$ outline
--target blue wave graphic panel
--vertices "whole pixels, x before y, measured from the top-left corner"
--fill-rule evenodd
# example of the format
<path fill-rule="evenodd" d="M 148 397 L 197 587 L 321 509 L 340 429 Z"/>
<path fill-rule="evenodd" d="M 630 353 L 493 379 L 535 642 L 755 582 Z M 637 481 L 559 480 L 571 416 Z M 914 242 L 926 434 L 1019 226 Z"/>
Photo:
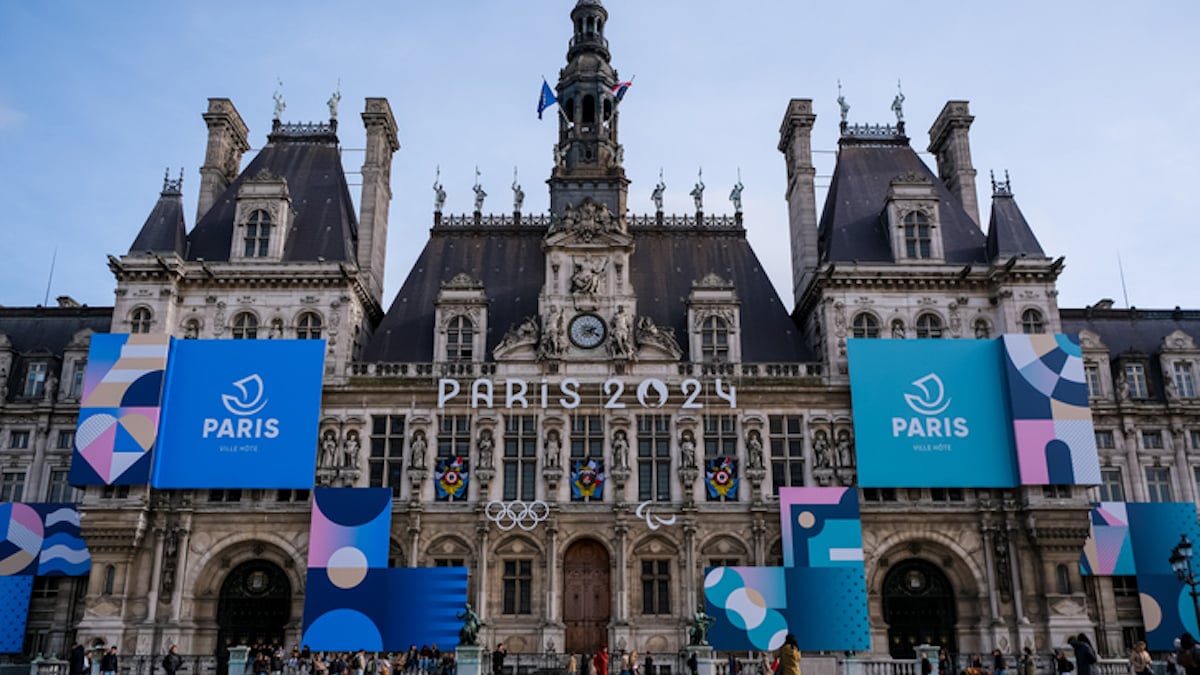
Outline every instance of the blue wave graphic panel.
<path fill-rule="evenodd" d="M 384 650 L 402 651 L 412 644 L 437 644 L 441 650 L 454 649 L 458 644 L 462 620 L 455 617 L 464 607 L 467 601 L 468 570 L 464 567 L 445 567 L 441 568 L 397 568 L 388 570 L 392 611 L 388 614 L 387 632 L 384 638 Z"/>
<path fill-rule="evenodd" d="M 0 576 L 0 654 L 18 653 L 22 652 L 34 576 Z"/>
<path fill-rule="evenodd" d="M 44 537 L 36 576 L 82 576 L 88 574 L 91 568 L 91 556 L 80 530 L 80 515 L 75 505 L 67 503 L 38 503 L 32 505 L 42 517 L 44 524 Z"/>

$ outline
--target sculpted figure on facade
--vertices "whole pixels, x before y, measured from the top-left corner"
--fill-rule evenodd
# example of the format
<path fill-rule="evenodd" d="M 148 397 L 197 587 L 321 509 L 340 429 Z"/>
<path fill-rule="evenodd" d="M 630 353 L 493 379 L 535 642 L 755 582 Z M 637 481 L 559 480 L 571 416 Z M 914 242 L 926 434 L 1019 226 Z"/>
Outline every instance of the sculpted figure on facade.
<path fill-rule="evenodd" d="M 409 464 L 412 468 L 423 469 L 426 467 L 426 454 L 428 446 L 424 430 L 416 430 L 410 443 L 410 449 Z"/>
<path fill-rule="evenodd" d="M 493 352 L 498 352 L 511 347 L 522 344 L 536 343 L 538 339 L 538 328 L 536 319 L 532 317 L 527 317 L 509 329 Z"/>
<path fill-rule="evenodd" d="M 514 212 L 521 212 L 522 207 L 525 196 L 525 194 L 518 182 L 516 168 L 514 168 L 514 176 L 512 185 L 513 197 L 513 208 Z"/>
<path fill-rule="evenodd" d="M 561 307 L 554 305 L 549 308 L 543 331 L 540 356 L 544 358 L 553 358 L 561 355 L 566 350 L 566 335 L 565 318 Z"/>
<path fill-rule="evenodd" d="M 46 379 L 44 385 L 43 400 L 48 402 L 54 400 L 54 396 L 58 388 L 58 379 L 52 372 Z"/>
<path fill-rule="evenodd" d="M 819 430 L 814 433 L 812 444 L 814 453 L 814 463 L 817 468 L 832 468 L 833 464 L 833 458 L 827 433 L 823 430 Z"/>
<path fill-rule="evenodd" d="M 685 430 L 682 435 L 680 441 L 680 459 L 682 468 L 696 468 L 696 442 L 693 433 L 689 430 Z"/>
<path fill-rule="evenodd" d="M 703 194 L 706 187 L 702 179 L 702 169 L 697 182 L 689 194 L 694 200 L 696 211 L 699 212 L 703 211 Z"/>
<path fill-rule="evenodd" d="M 729 197 L 734 207 L 736 214 L 740 214 L 743 212 L 741 196 L 744 188 L 739 176 L 738 180 L 733 187 Z"/>
<path fill-rule="evenodd" d="M 438 174 L 433 185 L 433 189 L 435 193 L 435 202 L 434 209 L 435 213 L 441 213 L 443 209 L 446 200 L 447 194 L 443 186 L 440 182 L 440 169 L 439 167 Z"/>
<path fill-rule="evenodd" d="M 494 467 L 494 453 L 495 443 L 493 433 L 490 429 L 484 429 L 481 433 L 476 445 L 478 455 L 479 467 L 482 469 L 489 469 Z"/>
<path fill-rule="evenodd" d="M 891 327 L 892 337 L 894 339 L 905 339 L 906 336 L 904 324 L 902 320 L 897 319 L 892 321 Z"/>
<path fill-rule="evenodd" d="M 976 339 L 987 339 L 990 333 L 987 321 L 983 319 L 977 319 L 974 324 L 974 335 Z"/>
<path fill-rule="evenodd" d="M 612 333 L 610 345 L 611 355 L 618 358 L 629 358 L 633 356 L 636 350 L 633 339 L 632 321 L 624 306 L 620 304 L 612 320 Z"/>
<path fill-rule="evenodd" d="M 350 430 L 347 435 L 343 448 L 343 466 L 347 468 L 359 469 L 359 453 L 361 446 L 359 435 L 357 430 Z"/>
<path fill-rule="evenodd" d="M 850 431 L 845 429 L 838 432 L 836 450 L 836 459 L 838 467 L 847 468 L 854 466 L 854 451 Z"/>
<path fill-rule="evenodd" d="M 752 430 L 748 436 L 746 442 L 748 461 L 748 467 L 752 469 L 759 469 L 764 468 L 764 461 L 763 446 L 760 433 L 756 430 Z"/>
<path fill-rule="evenodd" d="M 666 186 L 663 180 L 662 170 L 660 168 L 660 175 L 659 180 L 652 192 L 651 199 L 655 206 L 656 212 L 661 213 L 663 209 L 663 198 Z"/>
<path fill-rule="evenodd" d="M 628 457 L 629 445 L 627 435 L 624 430 L 619 430 L 615 432 L 612 444 L 612 448 L 613 464 L 614 468 L 624 468 L 628 467 Z"/>
<path fill-rule="evenodd" d="M 548 468 L 558 467 L 560 465 L 561 447 L 561 440 L 558 430 L 552 429 L 547 434 L 544 446 L 544 465 Z"/>
<path fill-rule="evenodd" d="M 658 327 L 649 316 L 639 316 L 635 336 L 637 345 L 652 345 L 664 350 L 676 358 L 683 354 L 674 335 L 674 330 L 668 327 L 664 328 Z"/>
<path fill-rule="evenodd" d="M 336 432 L 332 429 L 326 429 L 323 433 L 320 446 L 320 450 L 318 462 L 318 466 L 322 468 L 336 468 L 338 459 L 337 452 L 337 443 Z"/>
<path fill-rule="evenodd" d="M 477 167 L 476 170 L 476 182 L 472 189 L 475 194 L 474 207 L 474 211 L 478 213 L 482 211 L 485 199 L 487 195 L 479 181 L 480 173 Z"/>
<path fill-rule="evenodd" d="M 585 258 L 575 258 L 574 263 L 574 269 L 570 280 L 572 293 L 576 295 L 595 295 L 599 293 L 603 273 L 607 267 L 607 259 L 593 260 Z"/>

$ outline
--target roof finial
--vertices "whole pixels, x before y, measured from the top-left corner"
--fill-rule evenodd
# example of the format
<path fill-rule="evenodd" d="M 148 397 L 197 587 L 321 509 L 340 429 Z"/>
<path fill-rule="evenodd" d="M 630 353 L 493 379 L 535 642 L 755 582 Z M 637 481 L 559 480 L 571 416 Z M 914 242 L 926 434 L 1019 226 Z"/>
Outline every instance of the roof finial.
<path fill-rule="evenodd" d="M 700 167 L 698 171 L 698 180 L 693 189 L 689 194 L 689 195 L 693 197 L 697 213 L 703 212 L 703 193 L 705 189 L 705 185 L 702 178 L 702 167 Z"/>
<path fill-rule="evenodd" d="M 170 170 L 168 166 L 164 171 L 164 176 L 161 196 L 182 194 L 183 170 L 181 167 L 179 174 L 178 180 L 170 180 Z"/>
<path fill-rule="evenodd" d="M 742 214 L 742 202 L 741 195 L 744 188 L 741 180 L 740 171 L 740 167 L 737 168 L 737 181 L 733 187 L 729 197 L 735 208 L 735 214 Z"/>
<path fill-rule="evenodd" d="M 281 78 L 277 78 L 277 88 L 273 95 L 273 99 L 275 103 L 273 116 L 273 120 L 281 120 L 281 116 L 286 108 L 286 103 L 282 92 L 283 84 Z"/>
<path fill-rule="evenodd" d="M 996 179 L 994 171 L 989 171 L 990 175 L 993 192 L 993 196 L 1012 196 L 1011 184 L 1008 172 L 1009 171 L 1005 170 L 1003 182 Z"/>
<path fill-rule="evenodd" d="M 903 104 L 905 100 L 905 97 L 902 91 L 901 82 L 898 78 L 897 83 L 898 92 L 892 103 L 891 108 L 895 114 L 898 124 L 902 124 L 904 120 L 903 115 Z"/>
<path fill-rule="evenodd" d="M 656 209 L 656 213 L 661 214 L 663 207 L 663 197 L 666 187 L 663 178 L 663 170 L 660 166 L 659 179 L 652 193 L 651 197 Z"/>
<path fill-rule="evenodd" d="M 516 166 L 514 166 L 512 189 L 514 202 L 514 213 L 519 213 L 522 207 L 525 194 L 518 181 L 518 171 Z"/>
<path fill-rule="evenodd" d="M 838 90 L 838 94 L 837 102 L 839 106 L 841 123 L 846 125 L 850 108 L 850 107 L 842 93 L 842 84 L 839 78 L 837 82 Z"/>
<path fill-rule="evenodd" d="M 331 120 L 336 120 L 338 115 L 338 106 L 341 100 L 340 85 L 340 76 L 337 81 L 337 86 L 327 103 L 329 110 Z"/>
<path fill-rule="evenodd" d="M 481 214 L 485 198 L 487 194 L 482 187 L 479 180 L 481 174 L 477 165 L 475 168 L 475 183 L 473 190 L 475 194 L 474 211 Z"/>
<path fill-rule="evenodd" d="M 446 199 L 446 192 L 440 181 L 440 166 L 438 164 L 435 175 L 435 181 L 433 185 L 433 189 L 435 192 L 435 213 L 441 213 Z"/>

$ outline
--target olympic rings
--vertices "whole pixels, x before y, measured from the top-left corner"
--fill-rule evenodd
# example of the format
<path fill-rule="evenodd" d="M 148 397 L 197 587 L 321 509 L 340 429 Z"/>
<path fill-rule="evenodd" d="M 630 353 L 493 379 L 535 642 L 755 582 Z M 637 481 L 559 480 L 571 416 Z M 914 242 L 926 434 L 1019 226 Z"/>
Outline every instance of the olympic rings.
<path fill-rule="evenodd" d="M 531 531 L 548 517 L 550 513 L 550 508 L 543 500 L 535 500 L 527 503 L 521 500 L 515 500 L 511 502 L 505 502 L 494 500 L 485 505 L 485 516 L 494 523 L 503 531 L 509 531 L 517 527 L 525 531 Z"/>

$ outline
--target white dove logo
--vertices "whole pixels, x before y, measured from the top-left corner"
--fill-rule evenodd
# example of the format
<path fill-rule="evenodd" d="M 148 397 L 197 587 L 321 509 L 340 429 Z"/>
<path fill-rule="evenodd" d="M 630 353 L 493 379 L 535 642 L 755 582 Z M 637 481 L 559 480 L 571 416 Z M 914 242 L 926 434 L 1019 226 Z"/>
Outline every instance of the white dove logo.
<path fill-rule="evenodd" d="M 949 407 L 952 399 L 945 397 L 945 387 L 939 377 L 933 372 L 912 382 L 912 384 L 920 390 L 922 394 L 904 394 L 904 398 L 911 409 L 917 413 L 930 416 L 942 413 Z"/>
<path fill-rule="evenodd" d="M 232 414 L 240 416 L 247 416 L 255 414 L 262 410 L 266 405 L 268 400 L 264 398 L 264 387 L 261 377 L 256 373 L 231 383 L 240 393 L 240 397 L 228 394 L 222 394 L 221 399 L 226 409 Z"/>

